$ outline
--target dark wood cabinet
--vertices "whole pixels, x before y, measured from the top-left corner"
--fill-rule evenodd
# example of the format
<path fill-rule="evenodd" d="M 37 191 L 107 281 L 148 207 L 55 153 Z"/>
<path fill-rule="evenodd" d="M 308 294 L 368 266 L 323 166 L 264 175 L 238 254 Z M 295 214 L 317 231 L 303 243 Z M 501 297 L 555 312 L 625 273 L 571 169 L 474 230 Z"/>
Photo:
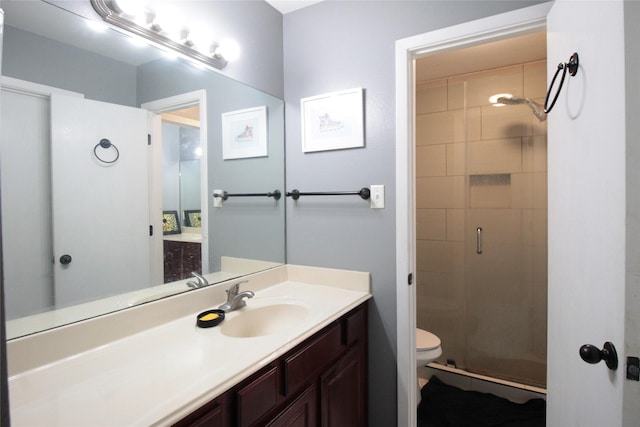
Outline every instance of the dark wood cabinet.
<path fill-rule="evenodd" d="M 302 393 L 272 421 L 267 424 L 268 427 L 313 427 L 317 426 L 317 413 L 316 404 L 317 398 L 315 386 L 310 386 Z"/>
<path fill-rule="evenodd" d="M 228 405 L 228 400 L 226 395 L 222 395 L 190 414 L 179 422 L 174 425 L 179 426 L 202 427 L 225 427 L 233 425 L 229 416 Z"/>
<path fill-rule="evenodd" d="M 197 242 L 186 242 L 167 240 L 163 240 L 164 262 L 164 283 L 167 283 L 191 277 L 191 272 L 196 272 L 201 273 L 202 266 L 201 255 L 201 244 Z"/>
<path fill-rule="evenodd" d="M 367 426 L 367 303 L 364 303 L 309 338 L 295 348 L 179 422 L 175 426 L 249 427 L 254 426 L 287 427 L 348 427 Z"/>
<path fill-rule="evenodd" d="M 365 404 L 366 388 L 362 389 L 366 383 L 366 378 L 363 374 L 360 348 L 355 347 L 350 349 L 347 353 L 326 372 L 322 376 L 320 382 L 320 392 L 321 396 L 320 411 L 321 426 L 364 426 L 366 418 L 366 408 Z"/>
<path fill-rule="evenodd" d="M 253 425 L 265 415 L 275 408 L 280 402 L 278 378 L 279 374 L 278 366 L 273 366 L 256 378 L 252 377 L 251 381 L 240 389 L 235 393 L 237 410 L 237 425 L 240 427 L 248 427 Z"/>

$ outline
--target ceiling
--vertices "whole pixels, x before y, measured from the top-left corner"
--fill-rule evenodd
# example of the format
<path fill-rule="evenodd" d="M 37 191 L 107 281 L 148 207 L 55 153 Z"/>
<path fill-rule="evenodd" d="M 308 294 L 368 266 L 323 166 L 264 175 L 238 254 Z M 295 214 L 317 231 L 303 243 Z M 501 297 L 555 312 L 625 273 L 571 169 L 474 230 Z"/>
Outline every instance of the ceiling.
<path fill-rule="evenodd" d="M 283 14 L 285 14 L 311 5 L 319 2 L 324 0 L 266 0 L 268 3 Z"/>
<path fill-rule="evenodd" d="M 469 48 L 457 49 L 426 55 L 416 61 L 416 81 L 421 82 L 451 76 L 476 72 L 501 67 L 546 59 L 546 30 L 538 32 L 478 45 Z"/>

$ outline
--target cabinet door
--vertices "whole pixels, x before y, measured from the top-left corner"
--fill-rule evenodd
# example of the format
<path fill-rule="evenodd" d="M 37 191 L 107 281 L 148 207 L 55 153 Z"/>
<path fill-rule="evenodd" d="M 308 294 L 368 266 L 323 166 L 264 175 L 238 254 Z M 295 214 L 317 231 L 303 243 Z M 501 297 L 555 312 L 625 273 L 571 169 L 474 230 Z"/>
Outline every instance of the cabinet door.
<path fill-rule="evenodd" d="M 181 279 L 189 278 L 192 272 L 202 273 L 201 258 L 201 243 L 194 243 L 186 242 L 182 244 L 182 275 Z"/>
<path fill-rule="evenodd" d="M 320 382 L 321 426 L 326 427 L 338 427 L 347 426 L 354 427 L 366 425 L 366 368 L 363 361 L 361 346 L 357 345 L 353 347 L 334 365 L 322 375 Z"/>
<path fill-rule="evenodd" d="M 163 243 L 164 263 L 164 283 L 176 281 L 182 279 L 182 250 L 179 242 L 165 240 Z"/>
<path fill-rule="evenodd" d="M 283 411 L 271 422 L 266 426 L 271 427 L 315 427 L 317 424 L 316 397 L 316 391 L 314 386 L 312 386 L 307 389 L 291 404 Z"/>

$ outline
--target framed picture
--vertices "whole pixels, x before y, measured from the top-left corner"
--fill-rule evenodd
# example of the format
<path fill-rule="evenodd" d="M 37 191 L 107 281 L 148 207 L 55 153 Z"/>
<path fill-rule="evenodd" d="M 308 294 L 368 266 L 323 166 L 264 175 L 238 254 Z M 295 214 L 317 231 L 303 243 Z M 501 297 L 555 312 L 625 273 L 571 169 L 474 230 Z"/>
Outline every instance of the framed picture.
<path fill-rule="evenodd" d="M 302 152 L 312 152 L 360 147 L 364 147 L 363 92 L 362 87 L 353 89 L 316 96 L 301 99 Z"/>
<path fill-rule="evenodd" d="M 175 234 L 180 234 L 181 230 L 179 217 L 177 211 L 163 211 L 163 216 L 162 223 L 163 233 L 164 235 Z"/>
<path fill-rule="evenodd" d="M 258 107 L 228 112 L 222 114 L 222 140 L 223 160 L 267 156 L 267 106 Z"/>
<path fill-rule="evenodd" d="M 201 227 L 201 210 L 185 210 L 185 226 L 190 227 Z"/>

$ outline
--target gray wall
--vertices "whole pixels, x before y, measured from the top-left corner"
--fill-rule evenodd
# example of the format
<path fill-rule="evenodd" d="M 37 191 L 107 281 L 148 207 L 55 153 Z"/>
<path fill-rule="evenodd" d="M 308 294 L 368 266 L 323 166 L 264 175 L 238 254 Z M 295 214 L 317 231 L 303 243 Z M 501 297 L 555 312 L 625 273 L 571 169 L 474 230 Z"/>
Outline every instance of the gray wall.
<path fill-rule="evenodd" d="M 284 74 L 285 88 L 287 157 L 286 180 L 288 189 L 297 188 L 303 191 L 352 190 L 373 184 L 384 184 L 386 192 L 386 209 L 370 210 L 367 203 L 355 197 L 351 199 L 319 198 L 287 201 L 287 263 L 371 271 L 374 300 L 370 307 L 369 378 L 369 421 L 371 426 L 392 426 L 396 424 L 396 373 L 395 194 L 395 103 L 394 42 L 399 39 L 534 4 L 540 2 L 508 1 L 328 1 L 285 15 L 284 20 Z M 362 86 L 365 90 L 365 148 L 303 154 L 301 149 L 300 98 Z"/>
<path fill-rule="evenodd" d="M 5 58 L 3 66 L 3 75 L 85 94 L 85 98 L 129 106 L 136 106 L 136 85 L 137 71 L 136 67 L 112 59 L 16 28 L 6 25 L 4 35 L 4 53 Z"/>
<path fill-rule="evenodd" d="M 180 11 L 186 23 L 200 23 L 210 29 L 219 39 L 230 38 L 236 41 L 241 49 L 241 55 L 238 60 L 228 64 L 220 73 L 280 98 L 284 98 L 282 35 L 282 15 L 263 0 L 190 0 L 180 4 Z M 91 19 L 102 20 L 93 9 L 88 0 L 46 0 L 50 3 Z"/>
<path fill-rule="evenodd" d="M 241 83 L 190 67 L 184 67 L 174 61 L 157 60 L 139 67 L 138 86 L 139 104 L 204 88 L 207 92 L 208 170 L 210 191 L 221 189 L 231 193 L 265 193 L 277 189 L 284 192 L 284 106 L 282 100 L 258 91 Z M 281 262 L 285 259 L 284 236 L 284 202 L 271 199 L 235 199 L 227 200 L 222 208 L 209 207 L 209 245 L 210 271 L 220 270 L 220 256 L 227 256 Z M 226 160 L 222 159 L 222 141 L 221 114 L 258 106 L 267 106 L 268 136 L 268 157 Z"/>

